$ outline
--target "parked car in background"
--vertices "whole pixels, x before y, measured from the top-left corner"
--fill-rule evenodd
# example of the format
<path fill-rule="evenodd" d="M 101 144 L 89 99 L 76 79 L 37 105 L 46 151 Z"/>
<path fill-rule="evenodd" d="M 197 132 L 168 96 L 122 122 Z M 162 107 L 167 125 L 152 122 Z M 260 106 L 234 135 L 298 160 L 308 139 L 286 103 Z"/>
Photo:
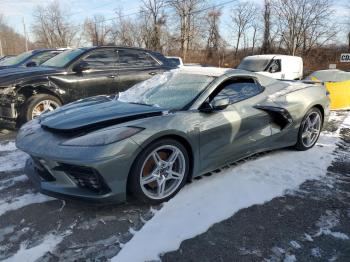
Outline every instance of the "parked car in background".
<path fill-rule="evenodd" d="M 331 110 L 350 110 L 350 72 L 348 72 L 336 69 L 329 69 L 325 70 L 316 71 L 309 75 L 305 80 L 317 81 L 321 82 L 325 85 L 327 89 L 330 94 L 331 104 Z"/>
<path fill-rule="evenodd" d="M 108 47 L 98 47 L 80 48 L 72 50 L 68 50 L 52 58 L 44 63 L 39 67 L 8 69 L 0 71 L 0 117 L 3 122 L 13 123 L 17 122 L 25 122 L 37 117 L 43 112 L 47 110 L 53 110 L 62 105 L 82 98 L 99 95 L 108 94 L 115 94 L 119 92 L 124 91 L 135 84 L 172 68 L 174 68 L 162 54 L 142 49 L 121 47 Z"/>
<path fill-rule="evenodd" d="M 165 57 L 168 59 L 171 64 L 175 67 L 182 67 L 184 65 L 181 57 L 169 56 Z"/>
<path fill-rule="evenodd" d="M 303 61 L 301 57 L 294 56 L 280 55 L 274 55 L 257 55 L 245 57 L 238 66 L 237 68 L 240 69 L 258 73 L 277 79 L 294 80 L 301 80 L 303 77 Z"/>
<path fill-rule="evenodd" d="M 26 52 L 25 52 L 16 56 L 13 56 L 3 60 L 0 60 L 0 70 L 4 69 L 20 67 L 33 67 L 38 66 L 55 56 L 68 49 L 36 49 L 38 50 L 34 50 Z"/>

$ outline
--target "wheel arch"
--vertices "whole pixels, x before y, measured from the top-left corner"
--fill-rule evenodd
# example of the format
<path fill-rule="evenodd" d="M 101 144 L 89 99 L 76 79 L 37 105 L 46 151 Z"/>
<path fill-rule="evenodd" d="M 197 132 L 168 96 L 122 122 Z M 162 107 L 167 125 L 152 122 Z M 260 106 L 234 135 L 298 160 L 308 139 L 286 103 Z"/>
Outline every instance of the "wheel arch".
<path fill-rule="evenodd" d="M 63 101 L 60 95 L 56 92 L 50 88 L 45 85 L 28 85 L 21 87 L 21 89 L 17 92 L 20 94 L 24 96 L 26 100 L 32 96 L 40 94 L 44 94 L 51 95 L 55 97 L 60 100 L 61 104 L 63 104 Z"/>
<path fill-rule="evenodd" d="M 313 104 L 311 105 L 307 108 L 305 114 L 304 112 L 304 116 L 309 110 L 313 108 L 318 108 L 316 109 L 320 110 L 322 118 L 322 127 L 324 126 L 325 116 L 325 111 L 324 107 L 320 104 L 316 103 L 318 104 Z"/>
<path fill-rule="evenodd" d="M 314 107 L 320 110 L 320 111 L 322 115 L 322 125 L 324 122 L 325 116 L 325 112 L 323 106 L 319 104 L 317 104 L 313 106 L 310 108 Z"/>
<path fill-rule="evenodd" d="M 189 164 L 189 172 L 187 180 L 189 181 L 192 179 L 194 166 L 194 154 L 193 149 L 190 143 L 187 139 L 182 136 L 174 134 L 170 134 L 172 135 L 166 135 L 159 138 L 160 139 L 172 139 L 177 141 L 181 143 L 185 148 L 188 154 L 190 163 Z"/>
<path fill-rule="evenodd" d="M 167 134 L 162 134 L 158 136 L 152 138 L 144 142 L 141 146 L 141 150 L 138 152 L 136 157 L 134 158 L 132 166 L 133 166 L 139 154 L 146 148 L 150 145 L 158 140 L 165 139 L 171 139 L 175 140 L 180 143 L 184 146 L 188 154 L 189 158 L 189 163 L 190 169 L 189 167 L 188 181 L 191 181 L 193 176 L 194 170 L 195 157 L 195 153 L 193 147 L 189 141 L 185 136 L 178 134 L 173 133 L 169 133 Z M 130 172 L 131 170 L 133 168 L 130 168 Z"/>

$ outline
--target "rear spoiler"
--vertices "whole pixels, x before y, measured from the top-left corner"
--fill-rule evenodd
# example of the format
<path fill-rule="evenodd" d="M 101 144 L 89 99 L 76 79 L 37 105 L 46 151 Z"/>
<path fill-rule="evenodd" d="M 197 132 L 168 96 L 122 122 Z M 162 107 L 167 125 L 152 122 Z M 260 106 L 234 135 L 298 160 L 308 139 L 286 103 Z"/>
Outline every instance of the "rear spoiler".
<path fill-rule="evenodd" d="M 320 81 L 308 80 L 301 80 L 302 83 L 308 84 L 312 84 L 316 85 L 316 84 L 320 85 L 324 85 L 324 82 Z"/>
<path fill-rule="evenodd" d="M 279 81 L 288 82 L 300 82 L 306 84 L 320 85 L 324 85 L 325 82 L 320 81 L 308 80 L 290 80 L 282 79 L 278 79 Z"/>

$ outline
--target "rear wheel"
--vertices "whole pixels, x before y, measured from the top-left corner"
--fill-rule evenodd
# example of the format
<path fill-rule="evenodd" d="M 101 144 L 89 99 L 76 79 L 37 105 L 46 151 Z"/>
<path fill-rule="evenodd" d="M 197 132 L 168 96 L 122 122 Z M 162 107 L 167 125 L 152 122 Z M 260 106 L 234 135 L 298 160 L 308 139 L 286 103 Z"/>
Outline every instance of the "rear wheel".
<path fill-rule="evenodd" d="M 307 150 L 313 147 L 316 143 L 319 137 L 322 128 L 323 118 L 321 113 L 319 109 L 317 108 L 311 108 L 307 113 L 303 119 L 300 126 L 298 136 L 298 141 L 296 145 L 295 144 L 295 148 L 302 151 Z"/>
<path fill-rule="evenodd" d="M 51 95 L 45 94 L 39 94 L 33 96 L 28 99 L 24 108 L 24 114 L 23 114 L 25 122 L 29 121 L 40 116 L 43 112 L 48 111 L 52 111 L 61 106 L 62 105 L 60 100 L 56 97 Z"/>
<path fill-rule="evenodd" d="M 171 198 L 183 187 L 186 182 L 189 171 L 189 158 L 185 147 L 177 141 L 172 139 L 163 139 L 149 145 L 137 158 L 132 168 L 128 184 L 129 191 L 137 198 L 144 202 L 158 203 L 169 200 Z"/>

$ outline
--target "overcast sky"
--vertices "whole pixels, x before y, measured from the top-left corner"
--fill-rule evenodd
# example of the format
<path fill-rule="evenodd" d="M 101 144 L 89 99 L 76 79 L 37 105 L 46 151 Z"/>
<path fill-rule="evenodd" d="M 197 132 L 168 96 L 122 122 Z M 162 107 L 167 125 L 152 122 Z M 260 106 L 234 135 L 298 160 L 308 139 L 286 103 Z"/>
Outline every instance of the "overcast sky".
<path fill-rule="evenodd" d="M 116 9 L 120 7 L 123 9 L 125 14 L 130 14 L 138 11 L 139 7 L 142 2 L 141 0 L 58 0 L 71 14 L 71 20 L 77 25 L 82 24 L 85 18 L 97 14 L 105 15 L 105 18 L 113 18 Z M 50 0 L 0 0 L 0 12 L 4 15 L 7 22 L 19 32 L 23 34 L 23 25 L 22 21 L 24 20 L 27 26 L 27 31 L 30 31 L 32 20 L 32 13 L 36 6 L 48 3 Z M 227 40 L 230 40 L 229 23 L 229 11 L 236 3 L 230 3 L 222 7 L 223 13 L 223 17 L 220 28 L 221 32 Z M 334 7 L 339 21 L 344 21 L 344 18 L 350 18 L 344 7 L 350 0 L 340 0 L 338 1 L 334 0 Z M 209 4 L 215 5 L 228 2 L 228 0 L 207 0 Z M 340 32 L 339 38 L 341 41 L 345 41 L 345 33 Z M 257 4 L 261 4 L 264 0 L 254 0 Z"/>

